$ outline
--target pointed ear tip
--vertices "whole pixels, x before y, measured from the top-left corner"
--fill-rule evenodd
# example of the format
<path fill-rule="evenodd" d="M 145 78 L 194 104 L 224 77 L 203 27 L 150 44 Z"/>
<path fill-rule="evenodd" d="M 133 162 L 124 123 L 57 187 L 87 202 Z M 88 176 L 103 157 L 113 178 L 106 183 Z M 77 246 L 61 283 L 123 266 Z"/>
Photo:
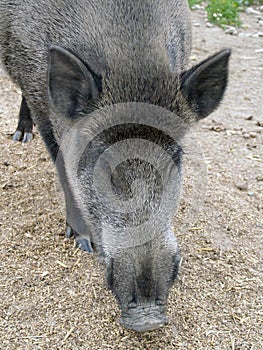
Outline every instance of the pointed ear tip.
<path fill-rule="evenodd" d="M 221 56 L 221 58 L 226 58 L 228 60 L 231 55 L 232 50 L 229 48 L 227 48 L 219 52 L 219 56 Z"/>
<path fill-rule="evenodd" d="M 48 48 L 49 52 L 51 52 L 58 49 L 60 47 L 52 43 L 50 44 L 49 44 Z"/>
<path fill-rule="evenodd" d="M 62 53 L 63 53 L 63 52 L 60 47 L 54 44 L 50 44 L 48 48 L 49 59 L 51 63 L 52 59 L 56 57 Z"/>
<path fill-rule="evenodd" d="M 58 45 L 51 43 L 48 48 L 49 54 L 59 54 L 68 55 L 68 51 L 62 47 Z"/>
<path fill-rule="evenodd" d="M 225 55 L 229 57 L 231 55 L 232 51 L 230 48 L 228 48 L 223 51 L 225 51 Z"/>
<path fill-rule="evenodd" d="M 221 64 L 228 65 L 229 59 L 231 55 L 231 49 L 227 48 L 216 53 L 212 56 L 211 57 L 211 61 L 213 62 L 217 62 L 217 63 L 221 62 Z"/>

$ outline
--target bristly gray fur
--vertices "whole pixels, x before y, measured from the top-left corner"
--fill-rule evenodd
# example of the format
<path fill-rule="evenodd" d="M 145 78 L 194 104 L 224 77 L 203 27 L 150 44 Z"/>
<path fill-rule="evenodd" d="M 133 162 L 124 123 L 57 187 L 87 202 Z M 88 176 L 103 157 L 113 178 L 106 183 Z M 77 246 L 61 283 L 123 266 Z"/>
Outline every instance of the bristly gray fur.
<path fill-rule="evenodd" d="M 36 123 L 42 123 L 43 111 L 48 109 L 47 98 L 43 98 L 47 93 L 47 81 L 48 47 L 51 43 L 59 45 L 72 51 L 96 73 L 103 76 L 103 97 L 100 104 L 104 104 L 132 101 L 139 101 L 162 105 L 166 108 L 174 102 L 175 79 L 182 70 L 186 68 L 191 48 L 191 31 L 189 11 L 184 0 L 165 0 L 161 1 L 149 0 L 145 1 L 131 0 L 126 1 L 84 0 L 71 1 L 43 0 L 36 1 L 22 0 L 13 1 L 1 0 L 0 40 L 2 47 L 2 59 L 13 80 L 21 87 L 25 96 L 31 102 L 29 107 Z"/>

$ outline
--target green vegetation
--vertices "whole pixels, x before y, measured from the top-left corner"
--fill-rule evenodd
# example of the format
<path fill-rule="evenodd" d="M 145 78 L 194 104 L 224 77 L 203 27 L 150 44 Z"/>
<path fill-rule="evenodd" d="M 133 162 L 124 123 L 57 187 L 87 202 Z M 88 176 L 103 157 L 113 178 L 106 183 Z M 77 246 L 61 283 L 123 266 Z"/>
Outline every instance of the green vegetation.
<path fill-rule="evenodd" d="M 236 0 L 209 0 L 207 7 L 206 5 L 207 16 L 208 20 L 212 23 L 215 23 L 224 28 L 226 26 L 224 25 L 229 25 L 240 26 L 241 22 L 239 17 L 240 5 Z"/>
<path fill-rule="evenodd" d="M 263 0 L 208 0 L 205 2 L 206 6 L 205 9 L 207 13 L 207 17 L 210 23 L 214 23 L 224 28 L 227 26 L 240 26 L 241 24 L 239 13 L 241 11 L 247 6 L 250 6 L 254 4 L 263 4 Z M 201 0 L 188 0 L 190 8 L 194 8 L 194 5 L 198 5 L 204 2 Z"/>
<path fill-rule="evenodd" d="M 197 5 L 198 3 L 198 5 L 202 3 L 204 1 L 200 0 L 188 0 L 189 6 L 191 9 L 195 6 L 193 5 Z"/>

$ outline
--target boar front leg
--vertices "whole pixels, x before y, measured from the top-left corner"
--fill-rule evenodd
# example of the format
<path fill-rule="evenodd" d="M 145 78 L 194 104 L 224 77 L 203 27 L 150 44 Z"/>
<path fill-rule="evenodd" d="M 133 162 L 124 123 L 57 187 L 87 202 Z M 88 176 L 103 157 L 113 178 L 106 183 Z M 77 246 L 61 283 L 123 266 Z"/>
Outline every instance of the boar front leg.
<path fill-rule="evenodd" d="M 17 128 L 13 136 L 13 141 L 22 141 L 22 143 L 26 143 L 31 141 L 33 138 L 33 131 L 32 133 L 33 127 L 33 122 L 31 116 L 31 114 L 26 101 L 25 97 L 22 95 L 22 100 L 20 108 L 18 124 Z"/>
<path fill-rule="evenodd" d="M 77 205 L 68 182 L 65 170 L 63 158 L 58 157 L 56 163 L 57 170 L 59 175 L 60 182 L 62 186 L 65 198 L 66 206 L 66 218 L 67 222 L 66 233 L 66 237 L 70 238 L 74 237 L 76 244 L 80 249 L 89 253 L 94 253 L 94 246 L 91 242 L 90 237 L 90 231 L 84 219 L 83 218 Z"/>

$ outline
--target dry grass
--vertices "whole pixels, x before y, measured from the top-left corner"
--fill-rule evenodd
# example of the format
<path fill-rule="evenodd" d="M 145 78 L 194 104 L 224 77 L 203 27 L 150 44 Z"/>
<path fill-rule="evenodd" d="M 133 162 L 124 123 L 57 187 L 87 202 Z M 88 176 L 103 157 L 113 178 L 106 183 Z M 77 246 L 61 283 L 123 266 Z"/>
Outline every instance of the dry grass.
<path fill-rule="evenodd" d="M 256 180 L 256 176 L 262 174 L 262 133 L 255 123 L 260 116 L 257 107 L 261 102 L 255 91 L 251 92 L 250 101 L 244 101 L 239 90 L 258 67 L 257 62 L 252 70 L 248 69 L 241 78 L 239 73 L 246 62 L 234 57 L 232 77 L 234 82 L 231 86 L 226 102 L 212 120 L 202 122 L 196 133 L 202 145 L 208 164 L 208 169 L 205 199 L 202 191 L 197 199 L 204 198 L 197 217 L 192 217 L 190 209 L 191 196 L 197 193 L 198 173 L 188 165 L 186 173 L 186 194 L 176 221 L 179 228 L 176 233 L 182 248 L 183 260 L 179 278 L 171 292 L 168 306 L 169 326 L 157 331 L 139 334 L 121 328 L 116 321 L 119 311 L 113 296 L 105 289 L 103 266 L 93 257 L 74 248 L 73 242 L 64 238 L 64 218 L 60 210 L 54 187 L 54 168 L 37 133 L 32 143 L 23 147 L 10 139 L 15 127 L 18 108 L 19 93 L 5 76 L 1 75 L 1 105 L 0 109 L 1 141 L 1 183 L 0 217 L 1 263 L 0 298 L 1 306 L 0 349 L 28 349 L 132 349 L 259 350 L 263 349 L 262 274 L 262 182 Z M 226 38 L 220 29 L 203 29 L 202 34 L 198 34 L 194 53 L 200 57 L 206 55 L 206 48 L 214 50 L 212 37 L 218 34 L 218 46 L 224 46 Z M 237 125 L 242 128 L 258 132 L 257 138 L 249 140 L 250 148 L 241 131 L 235 130 Z M 236 180 L 248 179 L 250 190 L 254 192 L 253 196 L 236 188 Z M 234 111 L 235 106 L 240 108 L 249 104 L 249 110 L 245 112 L 254 114 L 254 121 L 246 121 L 240 111 Z M 222 132 L 213 131 L 221 114 L 228 116 Z M 242 56 L 245 49 L 236 37 L 236 42 L 228 43 Z M 261 77 L 253 76 L 259 92 L 263 90 Z M 206 44 L 201 40 L 210 33 L 211 37 Z M 247 91 L 244 86 L 244 95 L 248 96 Z"/>

